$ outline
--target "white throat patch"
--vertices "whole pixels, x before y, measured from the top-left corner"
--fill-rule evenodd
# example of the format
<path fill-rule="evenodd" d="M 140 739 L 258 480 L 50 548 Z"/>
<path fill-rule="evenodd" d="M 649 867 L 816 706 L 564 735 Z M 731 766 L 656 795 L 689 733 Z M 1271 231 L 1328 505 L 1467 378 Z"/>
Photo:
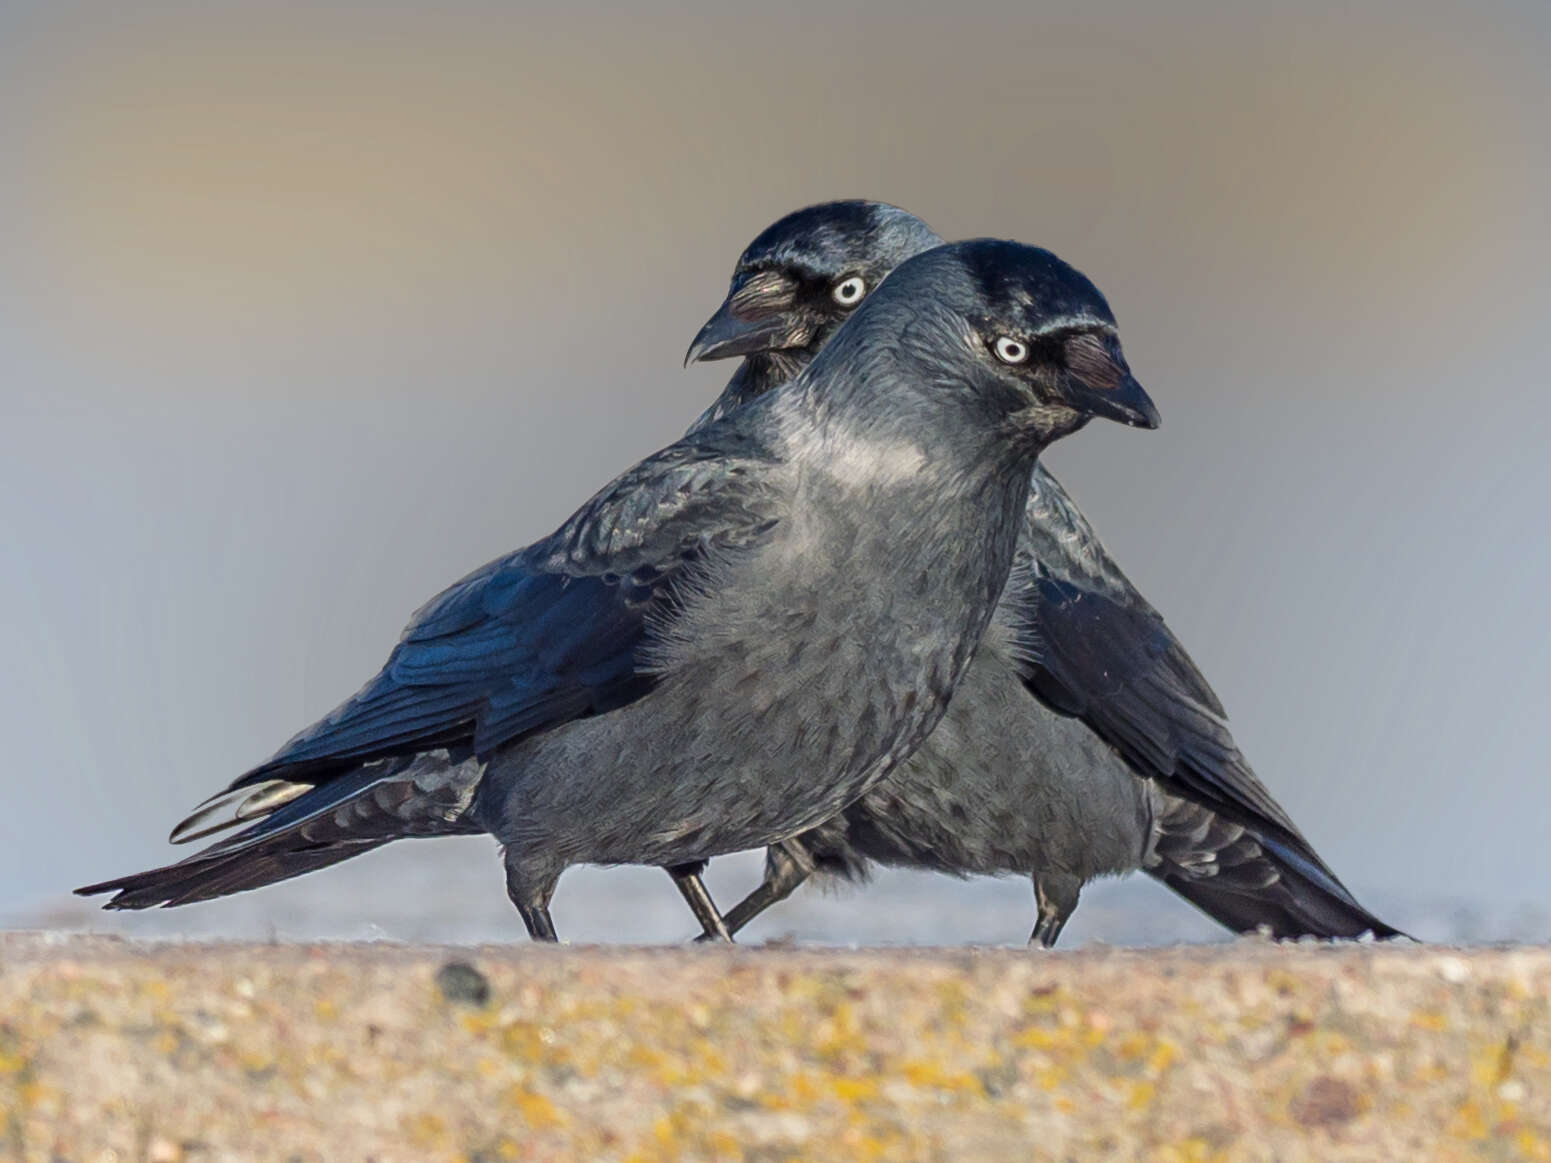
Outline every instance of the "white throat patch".
<path fill-rule="evenodd" d="M 850 436 L 833 440 L 829 449 L 830 455 L 822 462 L 825 472 L 849 487 L 891 487 L 915 479 L 924 471 L 928 463 L 926 452 L 918 443 L 905 439 L 879 439 L 867 437 Z"/>

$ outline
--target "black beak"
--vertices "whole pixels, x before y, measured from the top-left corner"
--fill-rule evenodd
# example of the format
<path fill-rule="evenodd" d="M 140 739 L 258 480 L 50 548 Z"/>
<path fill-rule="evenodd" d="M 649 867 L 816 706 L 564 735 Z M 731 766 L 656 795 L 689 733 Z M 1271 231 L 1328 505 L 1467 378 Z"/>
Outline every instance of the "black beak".
<path fill-rule="evenodd" d="M 735 314 L 730 297 L 696 335 L 685 357 L 685 367 L 692 363 L 747 355 L 787 346 L 788 325 L 779 312 L 750 317 Z"/>
<path fill-rule="evenodd" d="M 1152 429 L 1158 428 L 1162 419 L 1155 405 L 1127 367 L 1118 339 L 1113 335 L 1100 335 L 1090 331 L 1070 336 L 1065 342 L 1063 350 L 1068 374 L 1068 387 L 1075 405 L 1092 416 L 1107 418 L 1131 426 Z"/>
<path fill-rule="evenodd" d="M 1161 425 L 1161 416 L 1156 406 L 1138 381 L 1127 372 L 1117 385 L 1110 388 L 1092 388 L 1084 392 L 1083 407 L 1094 416 L 1114 420 L 1132 427 L 1155 429 Z"/>

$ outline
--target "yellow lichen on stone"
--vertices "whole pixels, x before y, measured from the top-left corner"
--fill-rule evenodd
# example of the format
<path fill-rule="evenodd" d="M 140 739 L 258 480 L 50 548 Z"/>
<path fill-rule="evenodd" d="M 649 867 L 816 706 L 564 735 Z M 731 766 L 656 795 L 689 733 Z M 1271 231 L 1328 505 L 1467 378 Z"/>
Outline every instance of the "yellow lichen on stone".
<path fill-rule="evenodd" d="M 513 1087 L 508 1093 L 508 1099 L 526 1126 L 536 1130 L 562 1126 L 568 1121 L 568 1116 L 561 1112 L 549 1098 L 521 1087 Z"/>
<path fill-rule="evenodd" d="M 448 952 L 392 946 L 141 946 L 90 940 L 48 944 L 0 937 L 0 1158 L 148 1158 L 151 1151 L 249 1159 L 553 1159 L 1004 1158 L 1234 1159 L 1551 1158 L 1551 954 L 1535 951 L 1437 953 L 1417 947 L 1318 949 L 1257 943 L 1140 953 L 1105 950 L 1035 957 L 1012 951 L 614 950 L 507 948 Z M 471 965 L 450 994 L 429 985 L 449 958 Z"/>

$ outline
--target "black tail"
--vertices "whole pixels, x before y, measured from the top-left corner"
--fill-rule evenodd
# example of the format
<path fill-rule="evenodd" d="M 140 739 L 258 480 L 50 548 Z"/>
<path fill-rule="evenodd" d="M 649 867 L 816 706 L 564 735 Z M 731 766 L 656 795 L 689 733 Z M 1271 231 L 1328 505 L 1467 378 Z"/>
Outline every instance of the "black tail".
<path fill-rule="evenodd" d="M 1311 937 L 1326 939 L 1356 938 L 1368 933 L 1379 939 L 1408 936 L 1365 909 L 1302 838 L 1283 836 L 1269 828 L 1261 830 L 1226 820 L 1204 806 L 1168 797 L 1158 820 L 1162 831 L 1148 873 L 1225 927 L 1244 934 L 1264 929 L 1279 940 Z"/>
<path fill-rule="evenodd" d="M 77 889 L 79 896 L 116 893 L 104 907 L 112 909 L 137 909 L 193 903 L 269 885 L 343 861 L 401 837 L 471 833 L 481 830 L 466 818 L 481 771 L 476 761 L 450 762 L 446 751 L 428 755 L 373 763 L 290 798 L 249 827 L 177 863 Z M 190 819 L 204 821 L 207 812 L 200 810 Z"/>

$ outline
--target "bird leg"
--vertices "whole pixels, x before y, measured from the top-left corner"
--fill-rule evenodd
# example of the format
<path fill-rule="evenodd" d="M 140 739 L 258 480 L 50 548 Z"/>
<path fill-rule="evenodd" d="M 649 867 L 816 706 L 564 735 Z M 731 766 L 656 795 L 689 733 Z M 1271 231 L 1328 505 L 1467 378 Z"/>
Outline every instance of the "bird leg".
<path fill-rule="evenodd" d="M 665 868 L 703 929 L 700 940 L 711 940 L 732 943 L 732 936 L 721 914 L 703 883 L 702 874 L 707 864 L 704 860 Z"/>
<path fill-rule="evenodd" d="M 531 940 L 537 942 L 556 943 L 558 939 L 549 908 L 558 875 L 538 878 L 525 874 L 514 859 L 512 849 L 508 848 L 505 859 L 507 891 L 509 897 L 521 916 Z"/>
<path fill-rule="evenodd" d="M 1057 874 L 1042 878 L 1038 876 L 1032 878 L 1037 908 L 1037 920 L 1028 942 L 1030 947 L 1053 948 L 1064 926 L 1077 906 L 1081 885 L 1078 879 Z"/>
<path fill-rule="evenodd" d="M 730 934 L 735 934 L 766 909 L 785 899 L 811 874 L 806 864 L 793 856 L 784 843 L 768 847 L 765 875 L 762 883 L 725 915 L 726 928 Z M 697 940 L 705 941 L 711 937 L 704 935 Z"/>
<path fill-rule="evenodd" d="M 546 906 L 527 906 L 518 903 L 517 907 L 531 939 L 536 942 L 557 943 L 558 939 L 549 910 Z"/>

